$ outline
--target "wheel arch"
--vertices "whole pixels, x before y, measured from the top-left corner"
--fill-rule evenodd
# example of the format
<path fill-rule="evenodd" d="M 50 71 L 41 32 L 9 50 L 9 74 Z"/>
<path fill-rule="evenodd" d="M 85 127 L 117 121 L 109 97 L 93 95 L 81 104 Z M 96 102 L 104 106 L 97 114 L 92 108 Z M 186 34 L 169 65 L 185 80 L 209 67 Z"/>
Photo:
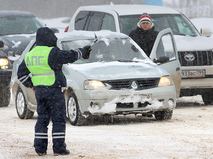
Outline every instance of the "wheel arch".
<path fill-rule="evenodd" d="M 75 91 L 72 89 L 74 88 L 68 87 L 64 93 L 65 98 L 66 110 L 66 116 L 68 119 L 67 106 L 68 98 L 70 93 Z"/>

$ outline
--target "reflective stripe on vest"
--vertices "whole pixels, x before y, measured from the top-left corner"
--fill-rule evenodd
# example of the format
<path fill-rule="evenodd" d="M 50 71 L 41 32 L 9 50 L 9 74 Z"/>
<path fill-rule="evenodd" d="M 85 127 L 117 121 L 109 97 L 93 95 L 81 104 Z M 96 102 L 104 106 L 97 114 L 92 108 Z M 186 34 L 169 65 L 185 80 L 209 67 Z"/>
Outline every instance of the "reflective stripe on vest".
<path fill-rule="evenodd" d="M 53 47 L 41 46 L 37 46 L 34 48 L 29 52 L 25 55 L 25 63 L 27 67 L 31 73 L 32 74 L 32 78 L 31 79 L 34 86 L 42 85 L 49 86 L 53 85 L 55 81 L 55 74 L 53 70 L 50 67 L 48 63 L 48 60 L 49 54 Z"/>
<path fill-rule="evenodd" d="M 34 74 L 31 76 L 45 76 L 54 75 L 54 71 L 52 72 L 51 72 L 40 74 Z"/>

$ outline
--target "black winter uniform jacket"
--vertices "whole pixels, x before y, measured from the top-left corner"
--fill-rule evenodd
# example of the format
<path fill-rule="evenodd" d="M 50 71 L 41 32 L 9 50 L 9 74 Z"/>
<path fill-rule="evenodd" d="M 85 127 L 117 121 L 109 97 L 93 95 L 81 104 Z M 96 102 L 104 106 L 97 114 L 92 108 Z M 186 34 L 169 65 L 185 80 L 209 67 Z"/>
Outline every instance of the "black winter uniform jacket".
<path fill-rule="evenodd" d="M 146 54 L 149 57 L 151 53 L 152 49 L 153 46 L 156 38 L 158 34 L 158 32 L 154 30 L 154 25 L 151 29 L 147 30 L 146 31 L 141 28 L 137 26 L 138 27 L 129 34 L 129 35 L 141 48 Z"/>
<path fill-rule="evenodd" d="M 39 46 L 45 46 L 54 47 L 50 52 L 48 59 L 48 63 L 51 68 L 51 69 L 55 71 L 55 83 L 50 87 L 66 87 L 67 85 L 65 76 L 63 75 L 62 68 L 63 64 L 72 63 L 81 58 L 83 53 L 85 53 L 84 49 L 80 48 L 76 50 L 64 51 L 56 47 L 57 38 L 53 32 L 49 28 L 45 27 L 38 29 L 36 36 L 36 45 Z M 17 76 L 18 74 L 18 79 L 23 83 L 25 87 L 31 87 L 32 89 L 33 85 L 31 79 L 29 76 L 30 72 L 26 66 L 24 59 L 21 64 L 19 66 Z M 24 79 L 27 77 L 29 77 L 30 78 Z"/>

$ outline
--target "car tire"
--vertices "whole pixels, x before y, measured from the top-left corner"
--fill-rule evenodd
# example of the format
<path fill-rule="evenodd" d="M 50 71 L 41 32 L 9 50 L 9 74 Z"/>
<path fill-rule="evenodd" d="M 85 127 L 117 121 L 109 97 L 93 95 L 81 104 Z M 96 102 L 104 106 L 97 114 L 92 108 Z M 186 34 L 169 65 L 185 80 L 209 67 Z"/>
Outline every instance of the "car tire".
<path fill-rule="evenodd" d="M 173 110 L 166 110 L 162 111 L 157 111 L 154 113 L 156 120 L 170 120 L 171 119 L 173 114 Z"/>
<path fill-rule="evenodd" d="M 202 98 L 205 105 L 209 105 L 213 104 L 213 92 L 206 92 L 202 94 Z"/>
<path fill-rule="evenodd" d="M 21 119 L 32 119 L 32 118 L 34 114 L 34 112 L 28 109 L 27 106 L 25 97 L 23 91 L 19 88 L 17 92 L 15 101 L 16 109 L 18 116 Z"/>
<path fill-rule="evenodd" d="M 72 126 L 73 125 L 80 126 L 84 124 L 86 120 L 82 115 L 80 111 L 78 101 L 76 95 L 72 92 L 71 92 L 68 97 L 67 104 L 67 109 L 68 119 Z"/>
<path fill-rule="evenodd" d="M 1 89 L 0 94 L 1 94 L 0 101 L 0 107 L 7 107 L 9 105 L 10 101 L 10 87 L 5 88 Z"/>

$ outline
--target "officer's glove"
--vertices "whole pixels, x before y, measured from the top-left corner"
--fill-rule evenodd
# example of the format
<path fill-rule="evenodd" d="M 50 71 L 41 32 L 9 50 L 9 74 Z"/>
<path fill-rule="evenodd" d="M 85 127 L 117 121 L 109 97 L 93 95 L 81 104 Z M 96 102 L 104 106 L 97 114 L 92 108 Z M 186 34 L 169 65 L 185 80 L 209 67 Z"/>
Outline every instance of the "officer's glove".
<path fill-rule="evenodd" d="M 81 56 L 85 59 L 88 59 L 90 55 L 91 50 L 91 46 L 89 45 L 83 47 L 84 51 L 83 55 Z"/>

